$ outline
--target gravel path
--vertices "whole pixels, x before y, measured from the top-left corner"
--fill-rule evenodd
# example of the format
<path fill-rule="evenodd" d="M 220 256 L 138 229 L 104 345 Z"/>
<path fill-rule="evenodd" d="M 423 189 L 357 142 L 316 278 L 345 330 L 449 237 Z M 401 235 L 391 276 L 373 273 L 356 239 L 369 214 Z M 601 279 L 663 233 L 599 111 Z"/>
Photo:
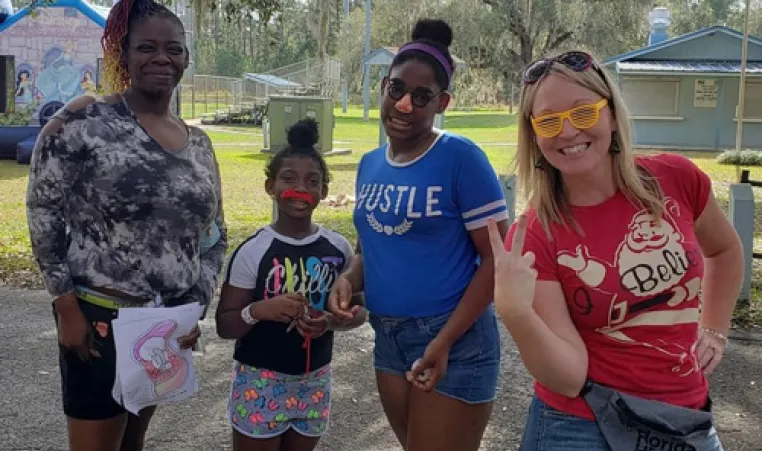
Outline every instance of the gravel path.
<path fill-rule="evenodd" d="M 66 450 L 64 419 L 60 410 L 60 391 L 55 342 L 56 338 L 49 297 L 44 292 L 15 290 L 0 287 L 0 339 L 4 345 L 0 350 L 0 451 Z M 334 394 L 331 428 L 318 449 L 322 451 L 400 451 L 383 415 L 376 393 L 371 363 L 373 332 L 367 324 L 355 330 L 337 335 L 334 365 Z M 160 409 L 149 431 L 146 451 L 229 450 L 229 431 L 225 418 L 225 408 L 230 382 L 232 343 L 215 338 L 213 321 L 208 320 L 202 325 L 206 343 L 206 353 L 197 360 L 202 382 L 200 396 L 185 404 Z M 735 332 L 724 363 L 712 381 L 718 428 L 727 451 L 762 450 L 762 330 Z M 503 332 L 503 370 L 499 398 L 482 446 L 483 451 L 504 451 L 517 449 L 531 390 L 531 382 L 509 337 Z"/>

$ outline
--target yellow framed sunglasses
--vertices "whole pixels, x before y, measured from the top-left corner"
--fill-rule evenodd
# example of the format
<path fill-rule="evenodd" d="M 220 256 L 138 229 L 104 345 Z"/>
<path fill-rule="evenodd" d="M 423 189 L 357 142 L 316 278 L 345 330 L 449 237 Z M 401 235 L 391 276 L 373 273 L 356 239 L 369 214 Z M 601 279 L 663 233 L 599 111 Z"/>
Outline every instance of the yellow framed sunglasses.
<path fill-rule="evenodd" d="M 530 118 L 533 130 L 538 137 L 547 138 L 553 138 L 560 134 L 563 128 L 564 119 L 568 119 L 573 127 L 581 130 L 588 129 L 596 125 L 600 118 L 600 110 L 608 104 L 607 99 L 603 99 L 594 104 L 581 105 L 563 112 L 547 114 L 534 118 Z"/>

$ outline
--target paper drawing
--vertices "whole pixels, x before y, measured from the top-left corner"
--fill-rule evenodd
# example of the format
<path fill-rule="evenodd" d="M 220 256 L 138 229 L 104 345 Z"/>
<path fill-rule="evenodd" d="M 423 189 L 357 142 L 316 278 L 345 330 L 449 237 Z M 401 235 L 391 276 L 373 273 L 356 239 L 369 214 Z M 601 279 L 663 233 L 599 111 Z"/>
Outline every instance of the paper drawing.
<path fill-rule="evenodd" d="M 179 350 L 171 345 L 168 337 L 177 327 L 177 323 L 172 320 L 164 320 L 155 325 L 152 329 L 140 337 L 133 346 L 133 359 L 143 366 L 153 384 L 156 396 L 162 396 L 173 391 L 182 386 L 187 375 L 187 366 L 185 362 L 178 354 Z"/>
<path fill-rule="evenodd" d="M 128 308 L 119 310 L 119 317 L 112 322 L 117 358 L 117 369 L 112 395 L 115 400 L 131 413 L 136 414 L 145 407 L 178 402 L 194 396 L 198 391 L 198 382 L 191 349 L 180 349 L 177 341 L 179 337 L 188 334 L 197 324 L 204 309 L 197 303 L 169 308 Z"/>

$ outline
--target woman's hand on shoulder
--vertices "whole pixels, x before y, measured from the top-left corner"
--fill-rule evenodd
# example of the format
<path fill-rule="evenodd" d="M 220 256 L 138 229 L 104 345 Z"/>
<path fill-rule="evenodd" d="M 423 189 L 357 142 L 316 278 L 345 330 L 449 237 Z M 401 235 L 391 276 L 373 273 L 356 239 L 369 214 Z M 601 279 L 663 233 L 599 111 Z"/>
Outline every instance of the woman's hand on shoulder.
<path fill-rule="evenodd" d="M 92 103 L 96 102 L 96 97 L 85 95 L 73 99 L 68 102 L 61 108 L 69 112 L 74 112 L 82 110 Z M 63 125 L 63 121 L 60 119 L 54 116 L 44 126 L 41 131 L 41 135 L 46 136 L 57 133 Z"/>
<path fill-rule="evenodd" d="M 96 102 L 97 98 L 94 96 L 84 95 L 74 98 L 65 104 L 64 108 L 68 111 L 72 112 L 81 110 L 85 108 L 89 105 Z"/>

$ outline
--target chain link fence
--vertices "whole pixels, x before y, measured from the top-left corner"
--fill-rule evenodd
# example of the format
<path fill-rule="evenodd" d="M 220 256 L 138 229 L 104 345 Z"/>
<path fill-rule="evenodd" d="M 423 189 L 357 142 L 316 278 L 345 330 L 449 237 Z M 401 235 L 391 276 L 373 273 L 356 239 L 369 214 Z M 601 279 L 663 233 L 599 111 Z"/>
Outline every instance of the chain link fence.
<path fill-rule="evenodd" d="M 181 113 L 183 118 L 199 118 L 206 114 L 212 114 L 220 110 L 226 110 L 230 108 L 239 108 L 245 104 L 254 102 L 254 98 L 246 95 L 244 91 L 243 80 L 239 78 L 205 75 L 196 75 L 192 77 L 184 78 L 180 86 L 181 100 Z"/>
<path fill-rule="evenodd" d="M 337 101 L 340 93 L 341 65 L 338 60 L 330 59 L 323 63 L 314 58 L 259 74 L 244 74 L 242 78 L 208 75 L 187 75 L 180 83 L 181 106 L 181 114 L 183 118 L 201 118 L 205 115 L 219 114 L 233 110 L 242 110 L 261 109 L 270 95 L 305 95 L 330 97 Z"/>

